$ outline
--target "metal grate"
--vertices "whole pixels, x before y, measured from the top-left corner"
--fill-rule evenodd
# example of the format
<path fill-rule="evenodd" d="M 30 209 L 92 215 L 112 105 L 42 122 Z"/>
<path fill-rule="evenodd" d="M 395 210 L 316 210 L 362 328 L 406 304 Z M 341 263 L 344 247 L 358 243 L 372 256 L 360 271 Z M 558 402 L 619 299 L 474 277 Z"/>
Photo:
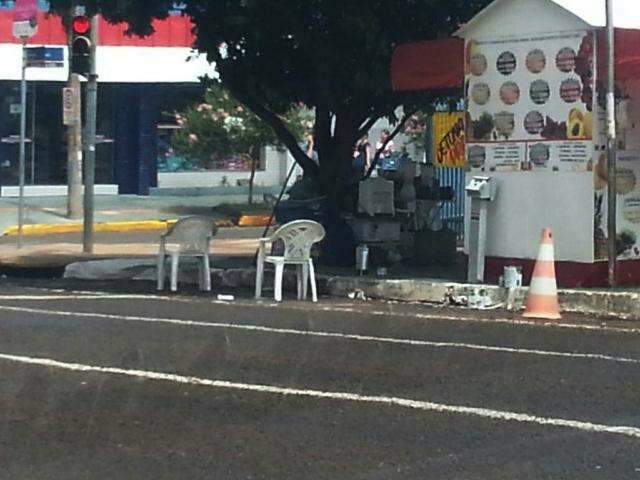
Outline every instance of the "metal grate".
<path fill-rule="evenodd" d="M 455 193 L 453 201 L 445 202 L 441 210 L 441 219 L 447 227 L 456 232 L 458 244 L 464 243 L 464 219 L 465 197 L 465 172 L 463 168 L 436 168 L 436 176 L 440 182 L 440 186 L 453 188 Z"/>

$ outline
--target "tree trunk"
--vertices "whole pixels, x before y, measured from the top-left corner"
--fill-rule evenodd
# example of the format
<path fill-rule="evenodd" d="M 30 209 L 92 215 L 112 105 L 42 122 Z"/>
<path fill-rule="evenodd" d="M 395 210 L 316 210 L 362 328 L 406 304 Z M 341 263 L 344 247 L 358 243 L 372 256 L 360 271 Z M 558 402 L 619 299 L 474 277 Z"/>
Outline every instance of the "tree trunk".
<path fill-rule="evenodd" d="M 329 147 L 324 150 L 324 156 L 320 157 L 320 165 L 319 186 L 322 193 L 333 203 L 341 209 L 345 206 L 345 199 L 349 196 L 352 189 L 353 177 L 351 169 L 352 161 L 352 154 L 353 146 L 349 143 L 338 142 L 336 138 L 331 138 Z"/>
<path fill-rule="evenodd" d="M 251 172 L 250 174 L 249 185 L 248 204 L 251 205 L 253 204 L 253 199 L 254 183 L 255 175 L 260 154 L 260 149 L 252 148 L 250 152 L 251 160 Z M 257 149 L 257 154 L 255 153 Z"/>
<path fill-rule="evenodd" d="M 351 210 L 349 199 L 353 190 L 353 186 L 357 179 L 353 178 L 352 166 L 353 156 L 353 149 L 357 139 L 357 125 L 354 124 L 352 114 L 343 112 L 335 114 L 333 132 L 331 132 L 331 118 L 316 118 L 319 126 L 318 130 L 320 169 L 319 176 L 320 188 L 330 201 L 340 210 Z"/>

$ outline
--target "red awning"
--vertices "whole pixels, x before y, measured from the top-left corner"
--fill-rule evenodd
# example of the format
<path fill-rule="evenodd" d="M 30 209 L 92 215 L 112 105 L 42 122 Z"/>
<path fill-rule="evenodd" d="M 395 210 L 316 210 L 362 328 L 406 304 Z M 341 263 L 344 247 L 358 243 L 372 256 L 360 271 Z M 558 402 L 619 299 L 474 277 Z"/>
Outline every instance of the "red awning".
<path fill-rule="evenodd" d="M 421 91 L 445 91 L 455 89 L 462 89 L 464 81 L 464 40 L 457 38 L 443 39 L 400 45 L 394 50 L 391 65 L 391 77 L 393 90 L 398 92 Z"/>
<path fill-rule="evenodd" d="M 458 37 L 400 45 L 394 51 L 391 64 L 391 77 L 393 90 L 399 92 L 424 91 L 445 91 L 463 87 L 464 79 L 464 41 Z M 621 82 L 640 78 L 640 30 L 632 29 L 616 29 L 615 36 L 616 80 Z M 604 81 L 606 77 L 607 62 L 606 47 L 606 29 L 598 29 L 598 78 Z"/>
<path fill-rule="evenodd" d="M 630 29 L 617 29 L 615 31 L 615 69 L 616 81 L 622 82 L 640 78 L 640 30 Z M 597 42 L 598 48 L 598 77 L 601 81 L 606 82 L 607 74 L 607 34 L 606 29 L 599 29 Z"/>

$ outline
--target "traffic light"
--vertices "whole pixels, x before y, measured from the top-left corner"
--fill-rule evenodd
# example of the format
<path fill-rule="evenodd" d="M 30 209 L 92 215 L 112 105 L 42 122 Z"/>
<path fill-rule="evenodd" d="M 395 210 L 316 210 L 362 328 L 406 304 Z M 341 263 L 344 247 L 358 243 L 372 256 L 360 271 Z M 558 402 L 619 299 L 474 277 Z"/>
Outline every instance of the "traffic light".
<path fill-rule="evenodd" d="M 71 29 L 71 65 L 72 73 L 88 76 L 91 70 L 91 21 L 87 16 L 79 15 L 72 18 Z"/>

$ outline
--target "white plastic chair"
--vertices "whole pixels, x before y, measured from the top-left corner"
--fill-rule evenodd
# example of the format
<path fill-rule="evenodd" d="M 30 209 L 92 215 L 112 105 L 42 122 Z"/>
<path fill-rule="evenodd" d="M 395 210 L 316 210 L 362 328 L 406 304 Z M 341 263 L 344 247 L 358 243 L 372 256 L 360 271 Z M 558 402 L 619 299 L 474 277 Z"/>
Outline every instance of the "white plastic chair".
<path fill-rule="evenodd" d="M 261 298 L 265 263 L 272 263 L 275 267 L 274 296 L 276 301 L 282 301 L 282 286 L 284 266 L 289 264 L 297 266 L 297 288 L 299 300 L 306 299 L 309 280 L 311 284 L 313 302 L 317 302 L 317 291 L 314 265 L 311 256 L 312 245 L 322 240 L 325 235 L 325 230 L 319 223 L 309 220 L 297 220 L 286 224 L 279 228 L 271 237 L 260 239 L 257 262 L 255 299 Z M 284 244 L 284 252 L 282 256 L 267 255 L 267 244 L 282 240 Z"/>
<path fill-rule="evenodd" d="M 166 233 L 161 236 L 157 264 L 157 290 L 163 290 L 165 279 L 165 263 L 168 256 L 171 260 L 171 270 L 170 274 L 171 284 L 171 291 L 177 291 L 178 270 L 180 256 L 194 257 L 202 259 L 199 265 L 199 285 L 201 290 L 211 291 L 210 262 L 209 254 L 211 238 L 218 232 L 213 219 L 203 216 L 190 216 L 178 220 Z"/>

